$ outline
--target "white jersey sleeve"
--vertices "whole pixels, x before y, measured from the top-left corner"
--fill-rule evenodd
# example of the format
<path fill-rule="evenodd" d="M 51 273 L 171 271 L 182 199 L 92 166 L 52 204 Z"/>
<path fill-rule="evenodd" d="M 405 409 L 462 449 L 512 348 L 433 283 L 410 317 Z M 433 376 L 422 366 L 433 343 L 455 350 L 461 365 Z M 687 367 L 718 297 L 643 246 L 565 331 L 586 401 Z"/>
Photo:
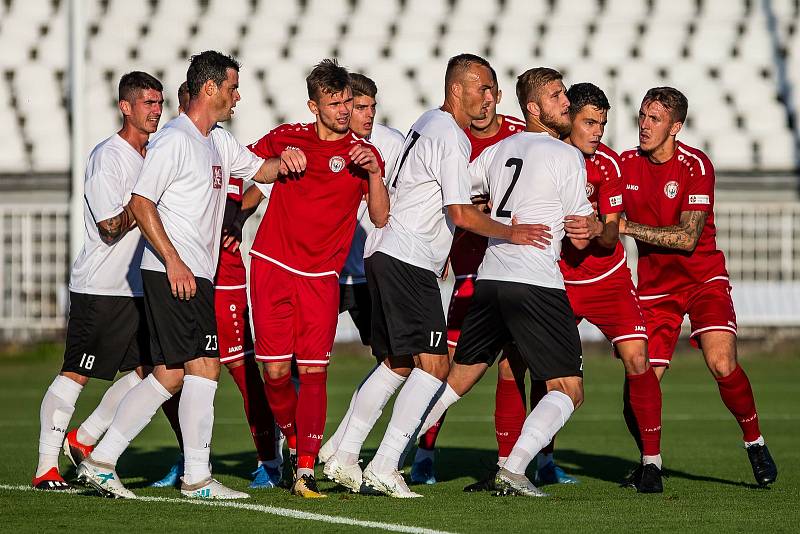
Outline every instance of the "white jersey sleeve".
<path fill-rule="evenodd" d="M 251 180 L 258 171 L 265 160 L 256 155 L 245 146 L 239 143 L 237 139 L 227 130 L 217 125 L 214 129 L 212 138 L 214 141 L 220 154 L 229 166 L 230 177 L 239 178 L 245 180 Z"/>
<path fill-rule="evenodd" d="M 574 152 L 574 158 L 563 158 L 567 160 L 554 159 L 552 164 L 561 166 L 560 172 L 554 175 L 559 177 L 561 181 L 558 185 L 557 189 L 561 196 L 561 201 L 566 215 L 590 215 L 594 211 L 590 203 L 586 194 L 586 187 L 587 177 L 585 159 L 577 149 Z"/>
<path fill-rule="evenodd" d="M 452 135 L 443 146 L 444 150 L 439 166 L 439 175 L 442 191 L 442 203 L 444 207 L 450 205 L 471 204 L 470 195 L 471 178 L 468 170 L 469 152 L 464 151 L 456 136 Z"/>
<path fill-rule="evenodd" d="M 133 190 L 133 194 L 141 196 L 157 203 L 170 185 L 181 173 L 181 165 L 187 151 L 185 138 L 177 135 L 161 135 L 150 143 L 139 177 Z"/>
<path fill-rule="evenodd" d="M 483 150 L 480 155 L 469 164 L 469 170 L 471 182 L 471 196 L 484 195 L 489 193 L 489 173 L 487 163 L 491 160 L 491 156 L 494 152 L 496 145 L 492 145 Z"/>
<path fill-rule="evenodd" d="M 119 163 L 107 152 L 98 155 L 96 164 L 87 170 L 86 180 L 84 184 L 84 194 L 95 224 L 107 220 L 120 214 L 127 202 L 126 194 L 129 198 L 130 191 L 125 189 L 126 181 L 125 172 Z"/>

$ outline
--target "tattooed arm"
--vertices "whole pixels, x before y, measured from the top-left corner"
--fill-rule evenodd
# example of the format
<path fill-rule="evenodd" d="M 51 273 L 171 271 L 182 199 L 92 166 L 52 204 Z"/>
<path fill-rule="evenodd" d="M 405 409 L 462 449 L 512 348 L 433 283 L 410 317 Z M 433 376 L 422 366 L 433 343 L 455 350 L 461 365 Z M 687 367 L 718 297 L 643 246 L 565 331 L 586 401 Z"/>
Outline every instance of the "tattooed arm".
<path fill-rule="evenodd" d="M 654 227 L 621 219 L 619 229 L 620 234 L 628 235 L 641 242 L 666 248 L 692 252 L 697 245 L 708 215 L 707 211 L 683 211 L 678 225 L 663 227 Z"/>
<path fill-rule="evenodd" d="M 115 216 L 97 223 L 98 232 L 102 241 L 108 245 L 112 245 L 119 241 L 124 235 L 137 224 L 130 210 L 129 205 L 125 205 L 121 213 Z"/>

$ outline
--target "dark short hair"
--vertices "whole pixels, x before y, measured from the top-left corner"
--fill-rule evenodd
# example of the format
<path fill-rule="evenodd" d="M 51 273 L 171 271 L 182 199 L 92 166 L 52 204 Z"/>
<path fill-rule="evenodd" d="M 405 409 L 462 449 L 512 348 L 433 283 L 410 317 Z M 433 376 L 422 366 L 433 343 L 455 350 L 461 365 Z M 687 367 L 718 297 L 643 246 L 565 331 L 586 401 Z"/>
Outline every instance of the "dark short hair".
<path fill-rule="evenodd" d="M 566 95 L 570 102 L 570 117 L 573 118 L 586 106 L 592 106 L 598 109 L 606 111 L 610 110 L 611 106 L 604 92 L 598 87 L 591 83 L 586 82 L 582 83 L 574 84 L 567 90 Z"/>
<path fill-rule="evenodd" d="M 350 82 L 354 97 L 363 96 L 367 96 L 374 99 L 376 97 L 378 90 L 374 81 L 368 77 L 360 73 L 350 73 Z"/>
<path fill-rule="evenodd" d="M 643 99 L 642 105 L 646 105 L 654 102 L 658 102 L 666 108 L 670 113 L 671 118 L 673 122 L 685 122 L 688 111 L 688 101 L 685 95 L 675 88 L 669 87 L 656 87 L 648 90 Z"/>
<path fill-rule="evenodd" d="M 451 57 L 448 62 L 445 75 L 445 94 L 452 83 L 462 76 L 474 63 L 485 67 L 490 71 L 496 83 L 496 74 L 489 62 L 485 59 L 474 54 L 467 53 L 463 53 L 458 55 Z"/>
<path fill-rule="evenodd" d="M 189 98 L 189 93 L 188 84 L 185 80 L 179 87 L 177 93 L 178 102 L 180 106 L 184 107 L 184 111 L 186 106 L 183 105 L 184 102 L 188 102 Z"/>
<path fill-rule="evenodd" d="M 140 91 L 150 89 L 158 91 L 163 91 L 163 87 L 160 81 L 151 75 L 141 71 L 133 71 L 123 75 L 120 79 L 118 87 L 118 96 L 120 101 L 124 100 L 132 103 Z"/>
<path fill-rule="evenodd" d="M 209 50 L 190 57 L 190 65 L 187 71 L 187 84 L 190 95 L 194 97 L 198 95 L 203 85 L 209 80 L 213 81 L 219 88 L 227 77 L 227 70 L 232 69 L 238 72 L 240 68 L 240 64 L 232 57 L 216 51 Z"/>
<path fill-rule="evenodd" d="M 337 59 L 322 59 L 312 70 L 306 79 L 308 95 L 308 99 L 318 102 L 322 94 L 334 94 L 343 92 L 346 88 L 351 87 L 351 82 L 349 73 L 345 68 L 339 65 Z"/>
<path fill-rule="evenodd" d="M 542 89 L 549 83 L 563 78 L 562 74 L 557 70 L 545 67 L 536 67 L 528 70 L 518 76 L 516 87 L 516 93 L 524 117 L 528 116 L 527 104 L 532 101 L 538 103 L 540 102 Z"/>

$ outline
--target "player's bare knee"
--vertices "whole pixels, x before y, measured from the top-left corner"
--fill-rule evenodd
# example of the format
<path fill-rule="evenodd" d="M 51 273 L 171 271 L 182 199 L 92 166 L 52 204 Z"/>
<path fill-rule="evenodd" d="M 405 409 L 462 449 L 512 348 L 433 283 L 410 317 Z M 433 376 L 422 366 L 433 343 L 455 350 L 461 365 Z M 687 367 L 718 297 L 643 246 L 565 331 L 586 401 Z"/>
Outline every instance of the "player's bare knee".
<path fill-rule="evenodd" d="M 264 370 L 269 379 L 273 380 L 277 380 L 291 373 L 291 362 L 271 362 L 264 365 Z"/>
<path fill-rule="evenodd" d="M 85 386 L 89 381 L 89 377 L 84 376 L 77 373 L 67 371 L 59 374 L 65 377 L 81 385 L 81 386 Z"/>
<path fill-rule="evenodd" d="M 635 340 L 618 344 L 615 349 L 622 361 L 626 374 L 635 375 L 641 374 L 645 372 L 649 366 L 649 360 L 647 354 L 647 347 L 645 342 L 640 340 Z"/>
<path fill-rule="evenodd" d="M 327 367 L 323 366 L 298 366 L 298 374 L 302 375 L 307 374 L 311 374 L 324 373 L 327 371 Z"/>
<path fill-rule="evenodd" d="M 446 356 L 440 355 L 420 354 L 415 360 L 419 362 L 419 366 L 422 370 L 438 379 L 443 381 L 447 379 L 450 367 L 449 359 Z"/>
<path fill-rule="evenodd" d="M 211 358 L 202 357 L 189 361 L 185 365 L 186 374 L 189 374 L 216 381 L 219 379 L 220 369 L 220 364 L 218 358 Z"/>
<path fill-rule="evenodd" d="M 226 368 L 230 371 L 237 368 L 242 366 L 245 365 L 245 359 L 241 359 L 239 360 L 233 361 L 225 364 Z"/>
<path fill-rule="evenodd" d="M 570 397 L 573 403 L 575 409 L 579 408 L 583 401 L 583 382 L 581 377 L 562 377 L 561 378 L 551 379 L 546 382 L 548 391 L 558 391 Z"/>
<path fill-rule="evenodd" d="M 721 378 L 727 376 L 734 371 L 737 365 L 735 354 L 728 352 L 716 353 L 706 354 L 706 362 L 709 369 L 713 376 L 717 378 Z"/>

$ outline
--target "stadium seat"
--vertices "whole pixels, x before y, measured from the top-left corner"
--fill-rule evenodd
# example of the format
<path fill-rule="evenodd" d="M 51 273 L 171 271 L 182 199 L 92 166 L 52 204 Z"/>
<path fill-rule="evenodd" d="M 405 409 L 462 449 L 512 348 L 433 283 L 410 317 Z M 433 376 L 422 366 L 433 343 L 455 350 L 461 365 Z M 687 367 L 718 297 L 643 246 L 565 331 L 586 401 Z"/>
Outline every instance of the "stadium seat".
<path fill-rule="evenodd" d="M 775 128 L 770 135 L 760 137 L 758 143 L 759 162 L 758 167 L 763 170 L 783 170 L 797 167 L 800 162 L 798 162 L 798 150 L 800 147 L 796 147 L 794 138 L 788 130 Z"/>

